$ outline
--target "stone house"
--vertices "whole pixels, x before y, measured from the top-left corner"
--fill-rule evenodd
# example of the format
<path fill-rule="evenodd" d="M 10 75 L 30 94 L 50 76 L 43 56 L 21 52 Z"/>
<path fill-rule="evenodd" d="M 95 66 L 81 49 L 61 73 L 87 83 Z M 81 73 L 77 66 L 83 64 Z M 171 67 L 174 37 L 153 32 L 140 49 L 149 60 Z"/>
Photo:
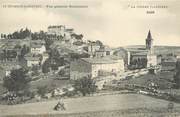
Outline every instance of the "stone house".
<path fill-rule="evenodd" d="M 124 72 L 124 63 L 123 59 L 115 56 L 106 56 L 108 57 L 96 58 L 82 58 L 75 61 L 71 62 L 70 67 L 70 79 L 76 79 L 81 78 L 85 76 L 91 76 L 93 78 L 103 75 L 107 75 L 109 72 L 109 74 L 114 73 L 119 73 Z"/>

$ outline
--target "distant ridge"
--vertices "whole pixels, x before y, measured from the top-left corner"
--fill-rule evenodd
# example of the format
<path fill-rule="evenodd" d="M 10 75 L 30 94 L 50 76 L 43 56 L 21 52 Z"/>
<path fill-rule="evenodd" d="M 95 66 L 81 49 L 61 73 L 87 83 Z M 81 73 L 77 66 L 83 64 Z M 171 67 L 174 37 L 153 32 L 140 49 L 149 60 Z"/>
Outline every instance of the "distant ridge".
<path fill-rule="evenodd" d="M 175 46 L 161 45 L 156 45 L 155 47 L 154 45 L 154 50 L 155 54 L 159 55 L 162 54 L 171 54 L 180 55 L 180 46 Z M 141 52 L 139 51 L 145 51 L 146 49 L 145 45 L 128 45 L 130 46 L 118 47 L 117 50 L 127 50 L 134 51 L 132 50 L 139 52 L 137 51 Z"/>
<path fill-rule="evenodd" d="M 127 46 L 122 46 L 125 48 L 145 48 L 145 45 L 129 45 Z M 153 47 L 158 48 L 163 48 L 161 47 L 165 48 L 163 47 L 172 48 L 180 48 L 180 46 L 175 46 L 161 45 L 156 45 Z M 120 48 L 120 47 L 119 46 L 119 48 Z"/>

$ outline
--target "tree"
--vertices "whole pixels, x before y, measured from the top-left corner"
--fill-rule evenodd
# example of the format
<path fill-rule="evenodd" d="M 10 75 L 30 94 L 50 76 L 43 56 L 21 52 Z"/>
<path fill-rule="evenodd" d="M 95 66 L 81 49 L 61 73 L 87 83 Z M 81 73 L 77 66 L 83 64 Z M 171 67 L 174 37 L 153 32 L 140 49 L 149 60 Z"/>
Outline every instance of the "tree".
<path fill-rule="evenodd" d="M 8 39 L 12 39 L 12 35 L 10 34 L 8 34 L 7 37 Z"/>
<path fill-rule="evenodd" d="M 24 28 L 20 29 L 20 31 L 17 31 L 13 32 L 10 38 L 10 39 L 14 39 L 12 38 L 17 39 L 25 39 L 26 37 L 30 37 L 31 36 L 31 32 L 28 28 L 24 29 L 22 29 Z"/>
<path fill-rule="evenodd" d="M 8 38 L 7 37 L 6 33 L 5 35 L 4 33 L 4 39 Z"/>
<path fill-rule="evenodd" d="M 4 34 L 1 34 L 1 39 L 5 38 L 4 37 Z"/>
<path fill-rule="evenodd" d="M 52 49 L 51 50 L 50 58 L 54 59 L 58 59 L 60 57 L 60 53 L 59 52 L 56 48 Z"/>
<path fill-rule="evenodd" d="M 75 60 L 79 59 L 80 58 L 86 58 L 90 57 L 90 55 L 86 53 L 79 54 L 77 53 L 69 53 L 70 55 L 70 57 L 72 61 Z"/>
<path fill-rule="evenodd" d="M 58 75 L 63 76 L 64 76 L 66 72 L 64 71 L 66 70 L 62 69 L 58 72 Z"/>
<path fill-rule="evenodd" d="M 53 67 L 56 69 L 58 67 L 64 65 L 64 59 L 60 54 L 60 52 L 56 49 L 52 49 L 50 53 L 51 65 Z"/>
<path fill-rule="evenodd" d="M 175 88 L 180 88 L 180 70 L 177 70 L 175 75 L 174 76 Z"/>
<path fill-rule="evenodd" d="M 43 73 L 47 73 L 50 72 L 49 66 L 50 68 L 49 60 L 50 59 L 46 60 L 42 66 L 42 71 Z"/>
<path fill-rule="evenodd" d="M 11 71 L 10 76 L 8 76 L 4 77 L 3 81 L 3 85 L 7 90 L 11 92 L 15 92 L 16 94 L 20 91 L 26 91 L 29 87 L 30 78 L 29 78 L 27 74 L 28 72 L 28 70 L 24 68 L 19 68 L 21 69 L 16 69 Z"/>
<path fill-rule="evenodd" d="M 96 40 L 96 42 L 95 43 L 101 46 L 103 46 L 103 44 L 100 40 Z"/>
<path fill-rule="evenodd" d="M 46 33 L 45 32 L 41 30 L 39 33 L 39 39 L 41 39 L 41 40 L 46 38 Z"/>
<path fill-rule="evenodd" d="M 15 31 L 12 35 L 14 39 L 18 39 L 19 38 L 19 34 L 18 31 Z"/>
<path fill-rule="evenodd" d="M 180 88 L 180 62 L 178 61 L 177 60 L 176 67 L 176 75 L 175 73 L 174 78 L 175 88 Z"/>
<path fill-rule="evenodd" d="M 168 105 L 168 111 L 171 112 L 173 111 L 174 107 L 174 103 L 173 102 L 169 102 Z"/>
<path fill-rule="evenodd" d="M 51 64 L 51 69 L 55 71 L 59 69 L 58 68 L 57 64 Z"/>
<path fill-rule="evenodd" d="M 41 97 L 45 96 L 45 95 L 48 91 L 48 87 L 46 86 L 41 86 L 37 88 L 37 92 Z"/>
<path fill-rule="evenodd" d="M 48 38 L 46 39 L 45 40 L 45 44 L 46 50 L 49 50 L 50 49 L 50 45 L 52 45 L 54 41 Z"/>
<path fill-rule="evenodd" d="M 21 57 L 24 57 L 24 55 L 30 52 L 30 48 L 25 45 L 23 45 L 23 48 L 21 50 Z"/>
<path fill-rule="evenodd" d="M 70 55 L 71 60 L 76 60 L 80 58 L 79 54 L 77 53 L 69 53 Z"/>
<path fill-rule="evenodd" d="M 33 70 L 32 75 L 36 76 L 39 75 L 39 67 L 37 65 L 33 65 L 32 68 L 32 72 Z"/>
<path fill-rule="evenodd" d="M 75 80 L 74 85 L 74 87 L 76 91 L 80 91 L 84 97 L 86 94 L 90 94 L 96 91 L 96 87 L 95 82 L 94 80 L 89 77 L 91 76 L 86 76 L 88 77 L 84 77 L 77 80 Z"/>
<path fill-rule="evenodd" d="M 84 43 L 81 41 L 75 41 L 73 44 L 73 45 L 80 46 Z"/>
<path fill-rule="evenodd" d="M 1 57 L 3 61 L 7 60 L 7 51 L 5 50 L 3 50 L 1 54 Z"/>
<path fill-rule="evenodd" d="M 21 49 L 21 45 L 20 44 L 16 44 L 14 48 L 17 49 Z"/>
<path fill-rule="evenodd" d="M 31 34 L 32 40 L 37 40 L 38 38 L 38 33 L 36 32 Z"/>
<path fill-rule="evenodd" d="M 177 61 L 176 66 L 176 70 L 179 71 L 180 71 L 180 61 Z"/>
<path fill-rule="evenodd" d="M 20 39 L 23 39 L 30 36 L 31 35 L 31 31 L 27 28 L 26 29 L 22 31 Z"/>
<path fill-rule="evenodd" d="M 63 36 L 62 35 L 58 35 L 57 38 L 58 40 L 62 40 L 63 38 Z"/>
<path fill-rule="evenodd" d="M 70 35 L 72 36 L 70 37 L 73 37 L 78 40 L 82 40 L 83 36 L 84 35 L 80 34 L 79 35 L 74 33 Z"/>

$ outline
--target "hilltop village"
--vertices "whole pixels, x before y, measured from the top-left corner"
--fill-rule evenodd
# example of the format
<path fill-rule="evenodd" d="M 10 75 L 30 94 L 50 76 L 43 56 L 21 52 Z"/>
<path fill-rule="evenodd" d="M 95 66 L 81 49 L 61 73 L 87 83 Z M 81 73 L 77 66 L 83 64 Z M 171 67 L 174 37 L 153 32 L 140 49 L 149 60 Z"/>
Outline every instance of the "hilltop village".
<path fill-rule="evenodd" d="M 12 103 L 20 103 L 23 101 L 18 101 L 18 96 L 25 102 L 33 102 L 33 100 L 49 99 L 58 96 L 74 96 L 82 94 L 84 96 L 96 92 L 100 92 L 103 90 L 122 90 L 120 89 L 136 92 L 165 98 L 171 95 L 168 89 L 175 89 L 179 97 L 180 91 L 178 94 L 178 87 L 180 87 L 180 79 L 177 75 L 179 66 L 180 54 L 180 47 L 166 46 L 154 46 L 153 43 L 154 40 L 150 30 L 142 33 L 147 33 L 147 37 L 144 37 L 144 45 L 126 46 L 127 47 L 112 48 L 107 45 L 105 45 L 99 40 L 85 40 L 83 34 L 77 34 L 73 28 L 70 28 L 63 25 L 54 25 L 47 28 L 47 32 L 42 31 L 38 32 L 33 32 L 29 29 L 22 29 L 9 34 L 1 34 L 0 45 L 0 82 L 1 92 L 0 90 L 1 100 L 12 98 L 17 101 Z M 83 90 L 78 87 L 78 84 L 81 79 L 86 79 L 88 87 L 83 87 Z M 23 85 L 19 85 L 22 83 L 27 84 L 28 88 Z M 28 94 L 21 93 L 23 92 L 28 92 Z M 18 81 L 12 81 L 13 78 Z M 90 82 L 92 78 L 94 82 Z M 82 91 L 87 88 L 88 90 Z M 27 80 L 23 78 L 29 78 Z M 173 77 L 177 76 L 177 78 Z M 23 90 L 27 88 L 27 90 Z"/>

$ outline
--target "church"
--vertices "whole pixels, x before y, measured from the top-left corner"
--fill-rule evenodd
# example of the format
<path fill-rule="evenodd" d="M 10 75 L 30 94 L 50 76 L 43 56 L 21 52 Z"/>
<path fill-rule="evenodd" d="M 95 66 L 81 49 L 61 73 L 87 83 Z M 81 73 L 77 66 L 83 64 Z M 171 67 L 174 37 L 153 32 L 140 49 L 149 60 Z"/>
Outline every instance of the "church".
<path fill-rule="evenodd" d="M 145 46 L 134 46 L 126 48 L 125 48 L 127 52 L 128 63 L 126 64 L 132 68 L 143 68 L 155 66 L 159 64 L 161 59 L 154 53 L 153 40 L 150 29 L 147 36 L 147 38 L 145 40 Z"/>

